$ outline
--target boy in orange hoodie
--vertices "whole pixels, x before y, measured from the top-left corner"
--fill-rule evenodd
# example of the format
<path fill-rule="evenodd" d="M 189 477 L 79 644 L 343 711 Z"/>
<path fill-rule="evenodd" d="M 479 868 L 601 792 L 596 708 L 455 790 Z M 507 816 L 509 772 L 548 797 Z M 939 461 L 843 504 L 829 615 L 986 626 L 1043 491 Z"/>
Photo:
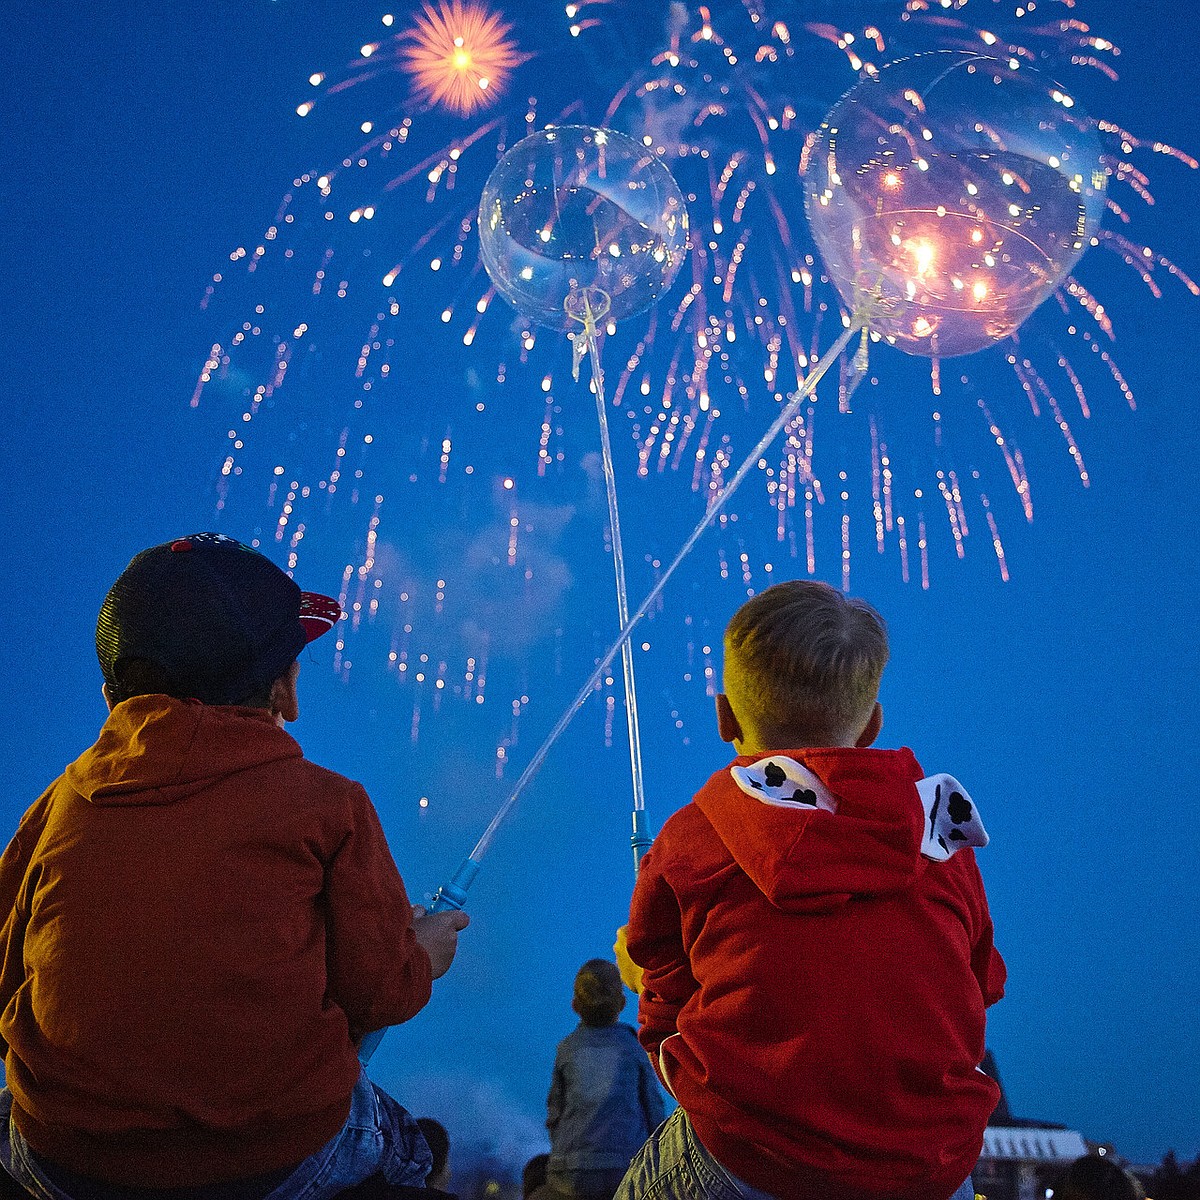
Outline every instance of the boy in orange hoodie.
<path fill-rule="evenodd" d="M 376 1174 L 399 1185 L 422 1185 L 431 1159 L 414 1120 L 362 1073 L 355 1049 L 363 1034 L 415 1016 L 454 957 L 464 913 L 427 914 L 411 905 L 373 807 L 361 785 L 309 762 L 282 726 L 298 717 L 298 653 L 341 616 L 336 600 L 304 592 L 270 560 L 230 538 L 205 532 L 151 548 L 135 557 L 103 602 L 96 643 L 110 712 L 98 740 L 32 805 L 0 861 L 0 1035 L 8 1086 L 0 1096 L 0 1166 L 34 1194 L 71 1200 L 168 1195 L 209 1200 L 321 1200 Z"/>
<path fill-rule="evenodd" d="M 883 723 L 877 688 L 889 652 L 884 624 L 872 607 L 817 581 L 794 581 L 773 586 L 738 609 L 725 634 L 724 692 L 716 698 L 719 732 L 739 753 L 666 823 L 640 866 L 627 933 L 628 957 L 642 970 L 639 1037 L 679 1107 L 634 1160 L 615 1200 L 765 1200 L 970 1200 L 970 1176 L 999 1088 L 977 1069 L 984 1055 L 985 1008 L 1003 995 L 1004 970 L 972 848 L 987 842 L 974 804 L 952 776 L 925 777 L 910 751 L 871 749 Z"/>

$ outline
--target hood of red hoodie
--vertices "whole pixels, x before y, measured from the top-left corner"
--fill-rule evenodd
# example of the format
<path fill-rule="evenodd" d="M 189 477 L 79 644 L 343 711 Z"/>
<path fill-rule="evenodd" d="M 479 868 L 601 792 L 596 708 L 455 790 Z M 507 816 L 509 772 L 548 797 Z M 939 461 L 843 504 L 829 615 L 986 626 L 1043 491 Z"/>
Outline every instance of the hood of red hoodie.
<path fill-rule="evenodd" d="M 713 776 L 694 798 L 735 861 L 772 905 L 785 911 L 816 912 L 840 906 L 852 898 L 882 895 L 909 887 L 930 862 L 921 854 L 926 813 L 916 786 L 923 773 L 910 749 L 821 748 L 779 751 L 768 755 L 742 756 Z"/>
<path fill-rule="evenodd" d="M 111 711 L 96 743 L 65 769 L 65 780 L 74 791 L 93 804 L 108 806 L 166 805 L 183 800 L 215 781 L 274 762 L 303 756 L 300 746 L 275 721 L 270 713 L 260 709 L 208 706 L 195 701 L 180 701 L 159 694 L 125 700 Z"/>

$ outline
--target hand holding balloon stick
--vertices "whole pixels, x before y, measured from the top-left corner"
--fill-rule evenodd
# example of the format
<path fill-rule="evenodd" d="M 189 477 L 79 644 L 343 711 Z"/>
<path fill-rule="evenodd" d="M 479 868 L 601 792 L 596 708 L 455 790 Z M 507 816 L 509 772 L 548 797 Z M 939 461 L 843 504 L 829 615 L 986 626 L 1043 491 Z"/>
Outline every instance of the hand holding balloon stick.
<path fill-rule="evenodd" d="M 629 956 L 627 944 L 628 925 L 622 925 L 616 931 L 613 949 L 614 958 L 623 983 L 630 991 L 640 995 L 643 989 L 644 970 Z"/>
<path fill-rule="evenodd" d="M 522 314 L 542 326 L 574 334 L 573 375 L 577 381 L 583 357 L 589 356 L 599 425 L 616 588 L 618 628 L 630 625 L 619 515 L 600 351 L 600 322 L 613 323 L 642 312 L 671 286 L 687 254 L 687 211 L 677 184 L 655 152 L 614 131 L 583 126 L 548 127 L 518 142 L 498 163 L 485 185 L 479 206 L 481 258 L 498 291 Z M 538 754 L 470 854 L 461 862 L 451 881 L 441 886 L 429 906 L 432 913 L 462 908 L 494 833 L 570 718 L 573 708 Z M 633 790 L 633 848 L 635 868 L 651 839 L 646 818 L 632 646 L 620 642 Z M 381 1030 L 364 1039 L 358 1057 L 367 1062 L 383 1035 Z"/>

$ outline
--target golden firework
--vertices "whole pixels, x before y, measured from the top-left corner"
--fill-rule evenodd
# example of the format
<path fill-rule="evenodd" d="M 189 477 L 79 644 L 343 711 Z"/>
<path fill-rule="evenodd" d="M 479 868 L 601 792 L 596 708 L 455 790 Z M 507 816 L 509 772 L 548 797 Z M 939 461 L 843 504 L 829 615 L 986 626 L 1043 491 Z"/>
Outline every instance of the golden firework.
<path fill-rule="evenodd" d="M 468 114 L 493 102 L 503 91 L 511 71 L 525 59 L 510 36 L 511 26 L 483 6 L 456 0 L 443 1 L 435 7 L 426 4 L 410 30 L 404 36 L 407 46 L 402 52 L 403 63 L 420 98 L 429 104 L 442 106 L 462 114 Z"/>

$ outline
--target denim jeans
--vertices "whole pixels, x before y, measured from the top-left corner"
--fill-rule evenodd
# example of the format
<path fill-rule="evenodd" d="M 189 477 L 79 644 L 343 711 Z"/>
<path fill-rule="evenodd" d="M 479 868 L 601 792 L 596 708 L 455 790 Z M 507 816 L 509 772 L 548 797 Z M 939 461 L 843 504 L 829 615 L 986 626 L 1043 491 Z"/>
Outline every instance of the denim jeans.
<path fill-rule="evenodd" d="M 774 1200 L 770 1194 L 752 1186 L 727 1171 L 699 1142 L 683 1109 L 678 1107 L 660 1128 L 655 1131 L 635 1158 L 615 1195 L 613 1200 Z M 975 1195 L 972 1181 L 969 1176 L 948 1200 L 974 1200 Z"/>
<path fill-rule="evenodd" d="M 325 1146 L 302 1162 L 278 1185 L 262 1194 L 261 1200 L 326 1200 L 380 1172 L 389 1184 L 423 1186 L 432 1164 L 431 1153 L 413 1117 L 389 1095 L 373 1085 L 363 1070 L 352 1094 L 350 1112 L 342 1129 Z M 70 1192 L 59 1186 L 68 1178 L 36 1157 L 10 1120 L 11 1098 L 6 1088 L 0 1091 L 0 1166 L 38 1200 L 87 1200 L 119 1194 L 120 1190 L 72 1176 Z"/>

